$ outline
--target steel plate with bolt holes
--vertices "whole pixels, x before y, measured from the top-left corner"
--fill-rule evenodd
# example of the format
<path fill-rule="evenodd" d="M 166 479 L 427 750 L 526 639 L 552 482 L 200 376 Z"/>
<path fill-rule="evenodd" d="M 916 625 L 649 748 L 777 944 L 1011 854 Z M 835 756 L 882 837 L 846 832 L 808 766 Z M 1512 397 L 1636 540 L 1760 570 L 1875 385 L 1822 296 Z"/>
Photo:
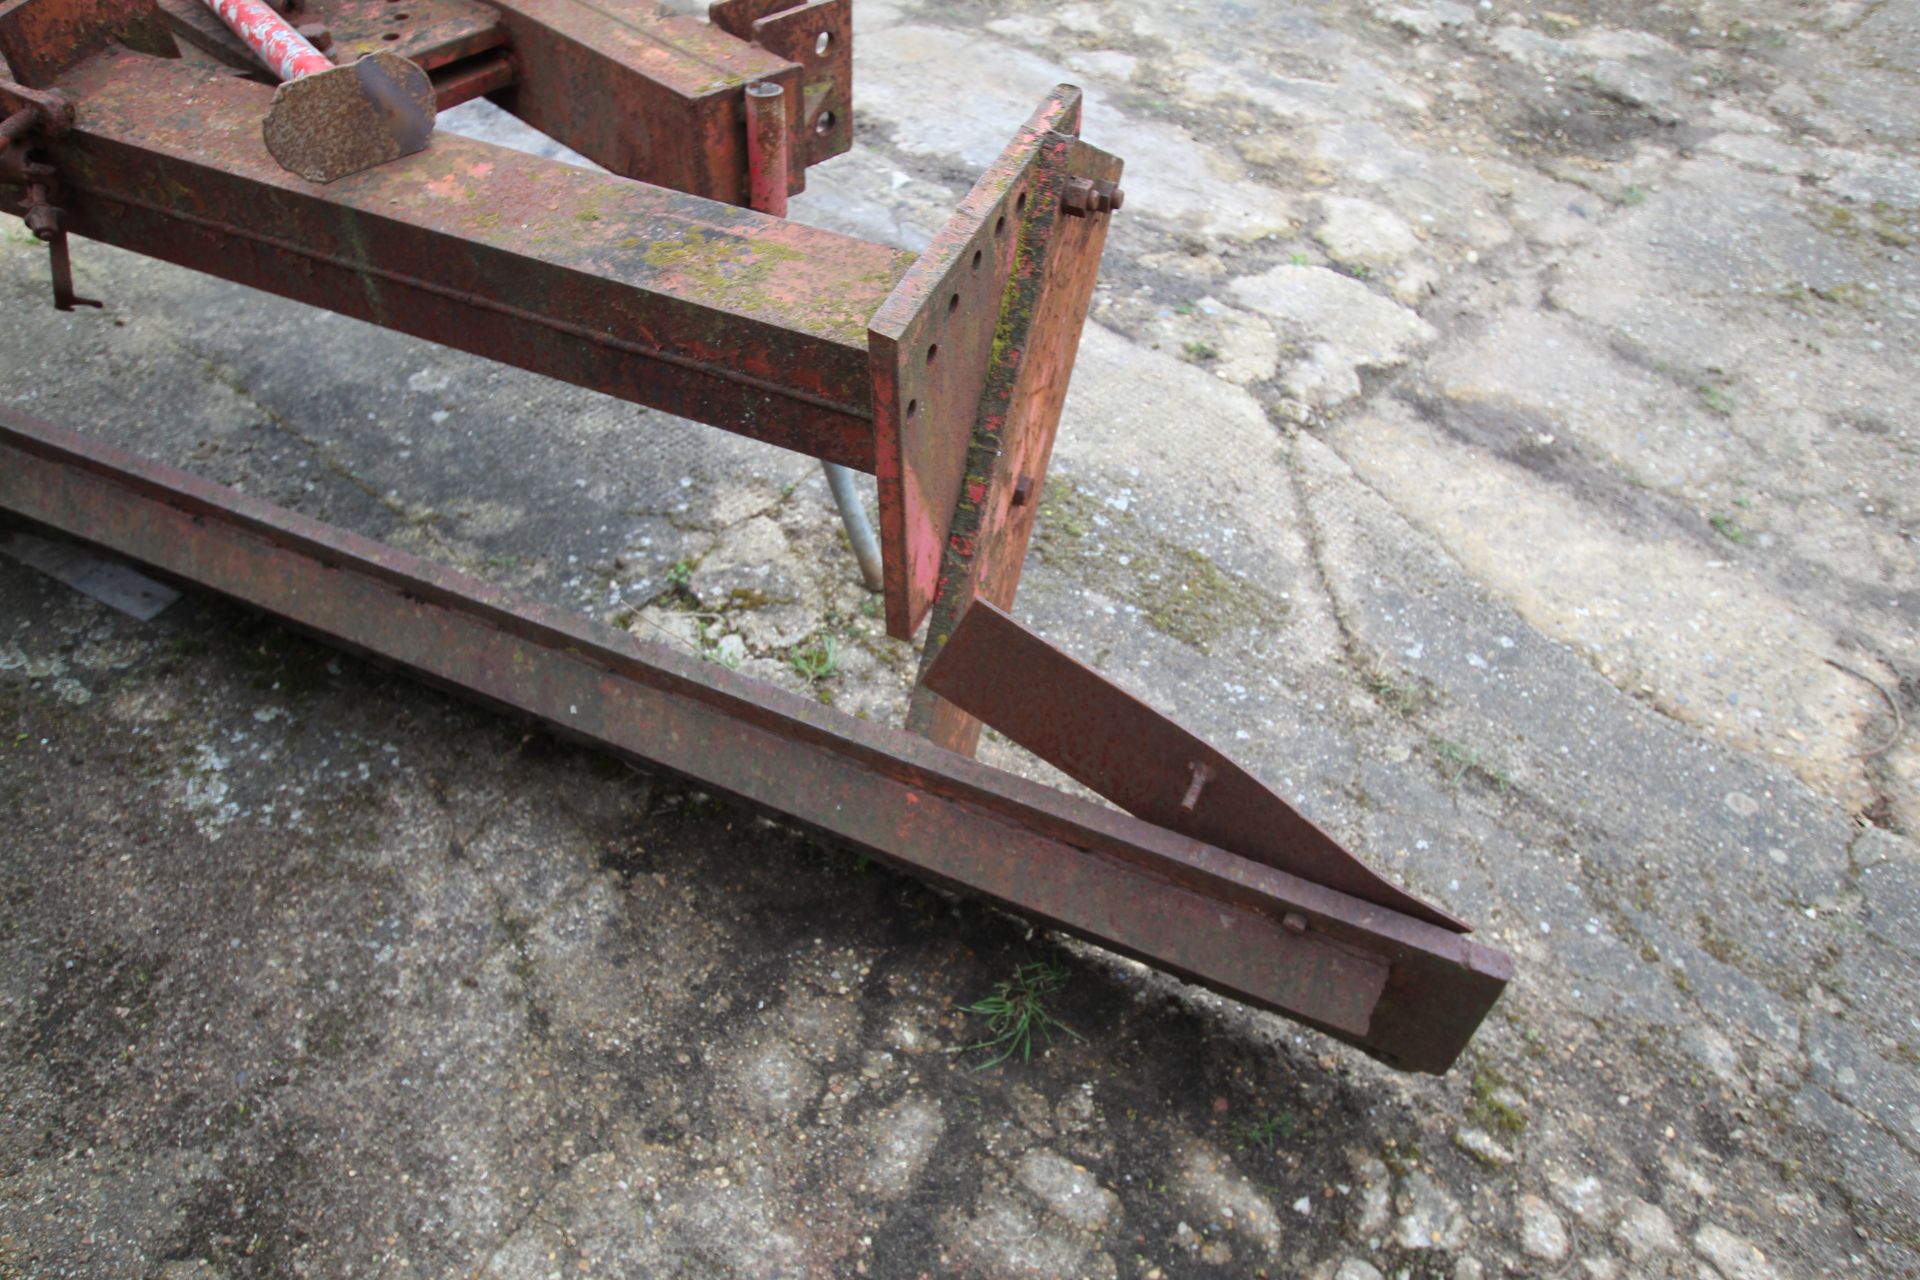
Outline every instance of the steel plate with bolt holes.
<path fill-rule="evenodd" d="M 1470 932 L 1470 926 L 1388 882 L 1239 765 L 1204 740 L 1046 642 L 990 603 L 975 601 L 922 679 L 938 694 L 1138 818 L 1345 894 L 1456 932 Z"/>
<path fill-rule="evenodd" d="M 895 638 L 910 639 L 933 602 L 949 530 L 967 469 L 968 454 L 1015 271 L 1046 273 L 1049 263 L 1035 259 L 1035 227 L 1028 215 L 1047 165 L 1065 165 L 1067 149 L 1056 140 L 1079 134 L 1081 92 L 1064 84 L 1034 113 L 895 288 L 869 324 L 870 366 L 888 630 Z"/>
<path fill-rule="evenodd" d="M 801 94 L 789 102 L 789 126 L 796 159 L 789 167 L 790 193 L 804 190 L 806 167 L 850 150 L 853 137 L 852 90 L 852 0 L 813 0 L 795 5 L 789 0 L 721 0 L 709 7 L 709 18 L 716 26 L 802 67 Z"/>
<path fill-rule="evenodd" d="M 1118 158 L 1067 135 L 1052 135 L 1047 145 L 1066 148 L 1066 164 L 1044 166 L 1043 195 L 1029 212 L 1035 251 L 1023 257 L 1003 312 L 1001 331 L 1007 337 L 996 347 L 970 448 L 964 487 L 948 536 L 922 659 L 923 672 L 975 597 L 1010 608 L 1024 567 L 1073 363 L 1092 296 L 1109 223 L 1107 213 L 1068 214 L 1059 203 L 1060 189 L 1073 180 L 1118 184 L 1123 166 Z M 917 684 L 909 708 L 908 727 L 953 751 L 972 755 L 977 745 L 981 722 Z"/>

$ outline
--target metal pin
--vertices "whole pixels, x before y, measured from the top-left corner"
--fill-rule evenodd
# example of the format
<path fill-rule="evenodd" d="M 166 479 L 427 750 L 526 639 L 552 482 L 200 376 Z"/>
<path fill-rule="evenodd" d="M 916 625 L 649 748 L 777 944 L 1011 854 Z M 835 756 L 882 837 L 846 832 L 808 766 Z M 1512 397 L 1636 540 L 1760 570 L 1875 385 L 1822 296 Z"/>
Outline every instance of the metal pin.
<path fill-rule="evenodd" d="M 1214 775 L 1213 767 L 1201 762 L 1191 762 L 1191 780 L 1180 806 L 1182 813 L 1189 814 L 1194 812 L 1202 791 L 1206 784 Z"/>

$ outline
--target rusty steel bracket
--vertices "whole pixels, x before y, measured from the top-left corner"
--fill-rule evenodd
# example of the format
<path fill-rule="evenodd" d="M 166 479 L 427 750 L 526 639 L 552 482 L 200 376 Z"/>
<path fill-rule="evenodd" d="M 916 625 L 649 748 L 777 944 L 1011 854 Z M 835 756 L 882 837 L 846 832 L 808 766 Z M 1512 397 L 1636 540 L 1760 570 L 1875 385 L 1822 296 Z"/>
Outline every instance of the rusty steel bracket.
<path fill-rule="evenodd" d="M 1283 1013 L 1406 1071 L 1445 1072 L 1513 976 L 1510 957 L 1452 931 L 945 751 L 908 732 L 879 726 L 633 636 L 521 601 L 510 592 L 0 407 L 0 509 L 253 606 L 333 641 L 549 724 L 557 731 L 686 776 L 935 883 L 965 891 L 1256 1006 Z"/>
<path fill-rule="evenodd" d="M 874 426 L 889 634 L 911 638 L 956 567 L 946 563 L 951 539 L 963 543 L 967 578 L 979 548 L 991 543 L 1009 601 L 1032 525 L 1032 509 L 988 525 L 988 510 L 1005 504 L 1005 494 L 989 491 L 986 459 L 969 466 L 978 427 L 990 437 L 986 451 L 1020 457 L 1033 484 L 1044 472 L 1104 241 L 1106 217 L 1081 219 L 1078 233 L 1061 233 L 1058 201 L 1077 164 L 1117 180 L 1120 162 L 1079 141 L 1081 92 L 1061 85 L 1023 127 L 896 286 L 870 324 Z"/>
<path fill-rule="evenodd" d="M 1074 358 L 1086 318 L 1109 223 L 1099 210 L 1074 214 L 1068 203 L 1083 184 L 1099 183 L 1113 192 L 1112 206 L 1117 208 L 1122 164 L 1117 158 L 1076 139 L 1056 136 L 1051 143 L 1059 155 L 1029 206 L 1020 234 L 1032 246 L 1004 301 L 992 362 L 967 451 L 965 477 L 946 537 L 921 664 L 922 679 L 911 695 L 908 726 L 953 751 L 974 753 L 981 722 L 939 696 L 923 676 L 974 599 L 1010 608 L 1024 567 Z"/>
<path fill-rule="evenodd" d="M 1119 807 L 1147 821 L 1357 898 L 1456 932 L 1469 932 L 1466 923 L 1388 882 L 1237 763 L 1165 715 L 1144 704 L 1104 676 L 1053 647 L 984 598 L 973 603 L 922 678 L 924 685 Z"/>
<path fill-rule="evenodd" d="M 102 302 L 77 295 L 73 287 L 69 246 L 63 216 L 57 168 L 41 159 L 33 141 L 58 138 L 70 131 L 75 113 L 71 102 L 59 92 L 33 90 L 8 80 L 0 80 L 0 181 L 14 181 L 24 187 L 24 196 L 18 209 L 28 230 L 48 247 L 53 300 L 57 310 L 71 311 L 78 307 L 102 307 Z"/>
<path fill-rule="evenodd" d="M 802 91 L 791 115 L 793 147 L 798 162 L 790 165 L 791 192 L 804 190 L 804 168 L 849 151 L 853 139 L 852 59 L 853 37 L 851 0 L 814 0 L 796 5 L 790 0 L 718 0 L 708 8 L 711 24 L 802 68 Z"/>

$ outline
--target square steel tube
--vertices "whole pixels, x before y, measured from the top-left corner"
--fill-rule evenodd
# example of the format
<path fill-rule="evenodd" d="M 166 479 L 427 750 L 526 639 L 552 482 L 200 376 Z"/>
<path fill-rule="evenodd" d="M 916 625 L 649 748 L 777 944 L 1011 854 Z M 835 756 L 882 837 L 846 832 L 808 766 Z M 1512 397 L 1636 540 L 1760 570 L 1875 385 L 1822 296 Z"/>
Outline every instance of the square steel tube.
<path fill-rule="evenodd" d="M 916 255 L 688 195 L 442 133 L 426 151 L 318 188 L 283 170 L 266 151 L 259 127 L 271 90 L 228 73 L 120 50 L 103 53 L 64 76 L 60 87 L 84 105 L 78 127 L 47 147 L 60 173 L 70 229 L 93 238 L 868 472 L 876 465 L 866 324 Z"/>
<path fill-rule="evenodd" d="M 514 86 L 492 95 L 495 102 L 541 131 L 621 175 L 734 204 L 748 203 L 743 87 L 752 80 L 781 85 L 789 115 L 789 136 L 800 135 L 801 67 L 700 20 L 665 12 L 652 0 L 491 0 L 509 39 L 519 74 Z M 790 166 L 797 184 L 805 163 Z"/>

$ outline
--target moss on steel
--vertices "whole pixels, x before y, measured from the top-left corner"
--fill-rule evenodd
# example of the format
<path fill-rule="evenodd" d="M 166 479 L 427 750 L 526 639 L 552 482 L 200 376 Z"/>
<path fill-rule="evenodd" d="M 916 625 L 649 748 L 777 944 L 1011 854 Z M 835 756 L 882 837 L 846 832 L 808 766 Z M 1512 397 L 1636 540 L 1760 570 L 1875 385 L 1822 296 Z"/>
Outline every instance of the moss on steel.
<path fill-rule="evenodd" d="M 678 276 L 697 288 L 705 301 L 730 312 L 798 318 L 802 313 L 836 338 L 852 342 L 864 342 L 868 316 L 858 309 L 859 290 L 845 290 L 831 295 L 817 294 L 810 304 L 797 308 L 793 299 L 781 296 L 773 287 L 783 267 L 806 259 L 799 250 L 775 240 L 753 240 L 693 228 L 678 237 L 644 242 L 643 258 L 649 267 Z M 895 278 L 892 272 L 877 271 L 861 276 L 862 282 L 885 287 Z M 624 247 L 636 244 L 631 236 L 619 242 Z"/>

